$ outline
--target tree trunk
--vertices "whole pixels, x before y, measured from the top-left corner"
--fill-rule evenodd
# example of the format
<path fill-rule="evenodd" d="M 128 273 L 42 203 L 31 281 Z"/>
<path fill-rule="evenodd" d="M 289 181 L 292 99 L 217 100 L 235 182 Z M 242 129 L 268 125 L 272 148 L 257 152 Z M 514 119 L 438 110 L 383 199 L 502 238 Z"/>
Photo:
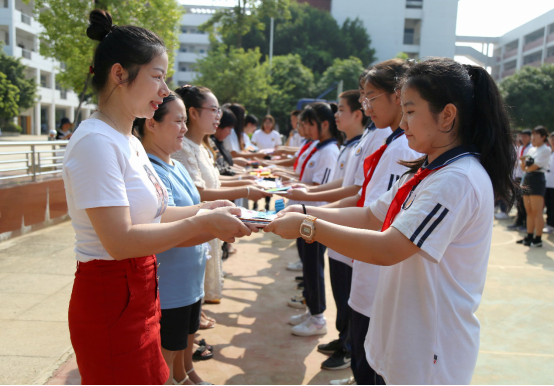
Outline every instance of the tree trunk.
<path fill-rule="evenodd" d="M 76 123 L 75 122 L 79 116 L 82 104 L 83 104 L 86 94 L 90 80 L 91 76 L 91 75 L 90 71 L 87 75 L 87 76 L 83 90 L 80 95 L 79 100 L 79 104 L 75 112 L 74 117 L 74 122 L 72 123 Z"/>

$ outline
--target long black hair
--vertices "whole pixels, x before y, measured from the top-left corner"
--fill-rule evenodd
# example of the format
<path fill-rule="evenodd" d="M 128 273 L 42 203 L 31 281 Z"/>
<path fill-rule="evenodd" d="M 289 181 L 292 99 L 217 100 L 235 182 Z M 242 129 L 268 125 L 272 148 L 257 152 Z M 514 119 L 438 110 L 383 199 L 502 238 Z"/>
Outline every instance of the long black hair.
<path fill-rule="evenodd" d="M 222 106 L 227 108 L 232 111 L 236 118 L 236 123 L 234 128 L 239 144 L 240 149 L 243 150 L 245 147 L 243 136 L 244 129 L 245 123 L 245 115 L 246 111 L 244 107 L 237 103 L 227 103 Z"/>
<path fill-rule="evenodd" d="M 86 32 L 89 38 L 100 42 L 96 48 L 91 71 L 93 75 L 91 81 L 93 89 L 97 92 L 101 92 L 106 86 L 111 69 L 114 64 L 118 63 L 129 73 L 125 83 L 132 84 L 136 78 L 142 66 L 146 65 L 158 56 L 167 51 L 163 40 L 155 33 L 145 28 L 134 26 L 120 26 L 114 25 L 110 13 L 103 10 L 97 9 L 92 11 L 89 16 L 89 25 Z"/>
<path fill-rule="evenodd" d="M 511 206 L 519 193 L 519 188 L 515 182 L 513 175 L 517 157 L 511 136 L 510 121 L 498 89 L 494 81 L 485 69 L 479 66 L 463 65 L 449 58 L 430 58 L 417 63 L 412 63 L 401 82 L 403 86 L 417 91 L 424 100 L 428 102 L 432 114 L 439 114 L 447 104 L 453 104 L 458 110 L 456 118 L 458 126 L 457 136 L 465 146 L 473 146 L 481 156 L 481 162 L 491 179 L 496 198 L 503 200 Z M 424 158 L 411 162 L 403 162 L 402 164 L 409 167 L 411 172 L 417 171 L 423 164 Z"/>
<path fill-rule="evenodd" d="M 311 124 L 316 124 L 318 128 L 318 132 L 321 134 L 322 123 L 326 121 L 329 123 L 329 131 L 332 137 L 336 139 L 340 147 L 344 140 L 344 135 L 337 127 L 334 114 L 338 111 L 338 107 L 335 103 L 315 102 L 306 106 L 306 108 L 300 113 L 300 122 L 308 122 Z"/>

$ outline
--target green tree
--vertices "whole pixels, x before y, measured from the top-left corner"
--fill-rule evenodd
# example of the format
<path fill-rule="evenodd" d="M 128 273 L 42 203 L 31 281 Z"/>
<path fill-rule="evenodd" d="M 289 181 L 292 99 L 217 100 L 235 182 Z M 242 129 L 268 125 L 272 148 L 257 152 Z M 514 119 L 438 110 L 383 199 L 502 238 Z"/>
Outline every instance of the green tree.
<path fill-rule="evenodd" d="M 303 64 L 312 70 L 314 74 L 321 75 L 333 62 L 336 57 L 344 59 L 353 56 L 359 57 L 366 67 L 375 60 L 375 51 L 370 47 L 371 40 L 359 18 L 353 21 L 347 19 L 341 27 L 329 13 L 306 4 L 301 4 L 293 1 L 289 5 L 291 19 L 279 17 L 275 21 L 274 48 L 274 55 L 281 55 L 296 54 L 300 55 Z M 265 30 L 251 29 L 249 33 L 244 36 L 242 43 L 244 48 L 260 47 L 261 52 L 267 56 L 269 52 L 269 19 L 263 19 L 266 26 Z M 227 33 L 223 31 L 222 40 L 227 43 L 233 41 L 234 37 L 233 33 Z"/>
<path fill-rule="evenodd" d="M 0 71 L 0 120 L 2 124 L 6 121 L 18 115 L 19 109 L 18 103 L 20 98 L 19 93 L 19 89 L 15 85 L 11 83 L 6 74 Z"/>
<path fill-rule="evenodd" d="M 20 58 L 16 58 L 6 55 L 3 50 L 0 43 L 0 72 L 4 74 L 10 83 L 17 88 L 18 96 L 18 111 L 9 118 L 16 116 L 19 112 L 24 111 L 34 106 L 36 102 L 37 83 L 32 79 L 27 79 L 25 72 L 27 67 L 21 63 Z"/>
<path fill-rule="evenodd" d="M 396 54 L 396 58 L 402 59 L 405 60 L 409 59 L 409 55 L 406 53 L 401 51 Z"/>
<path fill-rule="evenodd" d="M 358 57 L 351 57 L 347 59 L 335 59 L 332 65 L 326 69 L 319 81 L 317 87 L 318 94 L 322 92 L 331 86 L 333 83 L 343 81 L 343 90 L 357 90 L 359 87 L 359 78 L 364 69 L 362 62 Z"/>
<path fill-rule="evenodd" d="M 546 65 L 539 68 L 528 66 L 524 68 L 515 74 L 503 80 L 500 84 L 500 89 L 515 127 L 522 128 L 528 127 L 531 128 L 538 125 L 545 125 L 550 131 L 554 130 L 554 94 L 554 65 Z"/>
<path fill-rule="evenodd" d="M 210 50 L 206 56 L 197 61 L 193 69 L 199 74 L 194 80 L 194 85 L 209 87 L 221 104 L 231 102 L 241 103 L 250 112 L 261 115 L 265 113 L 268 98 L 272 92 L 267 67 L 260 63 L 261 54 L 259 49 L 247 50 L 231 47 L 221 44 L 216 48 Z"/>
<path fill-rule="evenodd" d="M 278 56 L 273 57 L 271 69 L 271 82 L 272 92 L 270 98 L 270 103 L 271 113 L 279 124 L 281 128 L 287 127 L 289 120 L 289 112 L 294 109 L 298 100 L 303 98 L 314 97 L 314 76 L 311 70 L 303 65 L 299 55 L 288 54 L 290 55 Z M 263 65 L 269 67 L 267 60 Z"/>
<path fill-rule="evenodd" d="M 146 2 L 138 0 L 97 0 L 93 1 L 71 0 L 35 0 L 35 13 L 44 30 L 40 35 L 40 52 L 43 56 L 55 59 L 65 64 L 65 69 L 56 75 L 56 81 L 62 86 L 80 94 L 80 103 L 84 100 L 86 95 L 90 78 L 89 67 L 92 63 L 93 54 L 96 44 L 85 35 L 88 24 L 88 16 L 91 10 L 98 8 L 108 10 L 112 15 L 114 24 L 121 25 L 131 24 L 147 28 L 159 34 L 164 40 L 168 49 L 169 63 L 168 76 L 172 76 L 174 55 L 178 42 L 179 28 L 183 9 L 178 0 L 150 0 Z"/>
<path fill-rule="evenodd" d="M 211 39 L 214 44 L 217 42 L 214 35 L 227 36 L 225 43 L 229 46 L 234 46 L 237 48 L 242 48 L 242 37 L 252 30 L 265 30 L 265 25 L 262 18 L 279 17 L 288 18 L 290 15 L 288 9 L 289 0 L 236 0 L 237 4 L 233 7 L 219 9 L 207 22 L 200 26 L 201 30 L 210 32 Z"/>

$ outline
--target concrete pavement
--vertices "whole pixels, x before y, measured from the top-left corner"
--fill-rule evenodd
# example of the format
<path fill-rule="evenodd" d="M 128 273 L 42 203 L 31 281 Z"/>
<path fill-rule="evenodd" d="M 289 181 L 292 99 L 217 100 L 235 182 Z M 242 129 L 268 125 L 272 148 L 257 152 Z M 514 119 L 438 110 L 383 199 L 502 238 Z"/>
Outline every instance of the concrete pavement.
<path fill-rule="evenodd" d="M 329 332 L 325 337 L 298 338 L 291 335 L 287 319 L 299 311 L 286 307 L 286 299 L 295 293 L 294 272 L 285 271 L 286 264 L 296 259 L 294 244 L 272 235 L 262 235 L 240 240 L 236 245 L 239 252 L 223 264 L 229 275 L 225 281 L 224 299 L 220 305 L 205 305 L 205 311 L 217 319 L 217 328 L 201 331 L 200 336 L 215 346 L 214 359 L 196 363 L 195 367 L 205 380 L 220 384 L 327 384 L 329 380 L 349 376 L 349 370 L 331 372 L 320 369 L 320 363 L 326 357 L 316 351 L 317 344 L 337 338 L 333 323 L 336 312 L 329 286 L 327 286 L 327 315 Z M 73 232 L 69 222 L 0 243 L 0 357 L 0 383 L 41 384 L 50 379 L 50 384 L 79 384 L 78 370 L 71 352 L 67 326 L 67 309 L 75 265 L 73 254 Z M 495 225 L 488 275 L 482 303 L 477 313 L 482 325 L 481 348 L 473 380 L 473 384 L 548 384 L 554 381 L 554 236 L 545 237 L 544 249 L 532 249 L 514 244 L 519 234 L 504 230 L 505 221 Z"/>

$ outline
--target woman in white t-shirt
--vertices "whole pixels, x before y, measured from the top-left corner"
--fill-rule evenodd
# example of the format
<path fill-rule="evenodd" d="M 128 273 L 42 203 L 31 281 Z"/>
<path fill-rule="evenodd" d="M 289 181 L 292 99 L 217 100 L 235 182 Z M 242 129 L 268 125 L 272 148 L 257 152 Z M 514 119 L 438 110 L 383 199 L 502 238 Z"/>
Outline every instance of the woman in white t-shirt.
<path fill-rule="evenodd" d="M 255 145 L 261 150 L 274 150 L 277 146 L 281 145 L 281 138 L 279 132 L 275 130 L 275 121 L 274 117 L 270 115 L 266 115 L 263 120 L 261 129 L 256 130 L 252 135 L 251 142 Z"/>
<path fill-rule="evenodd" d="M 402 82 L 401 95 L 403 118 L 400 126 L 404 129 L 411 148 L 427 156 L 405 164 L 411 169 L 392 188 L 367 208 L 324 209 L 309 207 L 308 217 L 299 213 L 286 213 L 264 229 L 291 239 L 301 235 L 309 241 L 318 241 L 351 258 L 373 264 L 381 265 L 370 325 L 365 344 L 367 361 L 374 372 L 372 384 L 470 384 L 479 352 L 480 328 L 475 312 L 479 306 L 485 282 L 492 234 L 495 197 L 513 204 L 518 188 L 512 176 L 516 155 L 511 139 L 509 119 L 494 81 L 484 68 L 460 64 L 448 58 L 431 58 L 411 65 Z M 302 208 L 290 208 L 287 212 L 300 212 Z"/>
<path fill-rule="evenodd" d="M 527 236 L 523 239 L 516 242 L 531 247 L 542 247 L 542 236 L 544 224 L 543 209 L 544 211 L 544 199 L 546 191 L 546 183 L 545 174 L 548 170 L 551 152 L 552 152 L 547 143 L 549 132 L 542 126 L 538 126 L 533 129 L 531 136 L 531 142 L 532 146 L 526 155 L 520 157 L 520 167 L 524 174 L 521 184 L 523 189 L 523 200 L 527 214 Z"/>
<path fill-rule="evenodd" d="M 94 9 L 90 14 L 87 34 L 91 39 L 99 41 L 91 68 L 93 89 L 98 93 L 98 110 L 88 119 L 82 122 L 67 147 L 64 158 L 63 176 L 69 212 L 76 235 L 75 251 L 78 264 L 68 312 L 69 331 L 83 384 L 163 384 L 168 380 L 169 372 L 162 356 L 160 344 L 160 312 L 156 276 L 156 254 L 177 246 L 192 246 L 216 237 L 231 241 L 234 237 L 249 234 L 251 230 L 231 215 L 240 213 L 237 208 L 221 208 L 204 215 L 196 216 L 199 209 L 233 204 L 224 201 L 183 208 L 167 207 L 168 199 L 167 191 L 157 176 L 139 140 L 131 134 L 134 117 L 151 118 L 169 92 L 165 80 L 168 63 L 167 50 L 161 38 L 151 31 L 135 26 L 114 26 L 109 12 Z"/>
<path fill-rule="evenodd" d="M 173 154 L 172 158 L 182 163 L 188 171 L 199 192 L 201 200 L 215 200 L 219 199 L 236 200 L 242 198 L 248 198 L 256 201 L 272 195 L 253 185 L 224 187 L 219 178 L 219 171 L 215 165 L 215 161 L 204 140 L 215 133 L 217 129 L 221 112 L 217 98 L 208 88 L 186 85 L 174 91 L 183 99 L 186 107 L 188 119 L 188 130 L 184 139 L 183 148 Z M 211 254 L 212 258 L 207 261 L 204 286 L 206 303 L 220 303 L 222 296 L 223 277 L 221 251 L 221 245 L 220 240 L 210 240 Z"/>

